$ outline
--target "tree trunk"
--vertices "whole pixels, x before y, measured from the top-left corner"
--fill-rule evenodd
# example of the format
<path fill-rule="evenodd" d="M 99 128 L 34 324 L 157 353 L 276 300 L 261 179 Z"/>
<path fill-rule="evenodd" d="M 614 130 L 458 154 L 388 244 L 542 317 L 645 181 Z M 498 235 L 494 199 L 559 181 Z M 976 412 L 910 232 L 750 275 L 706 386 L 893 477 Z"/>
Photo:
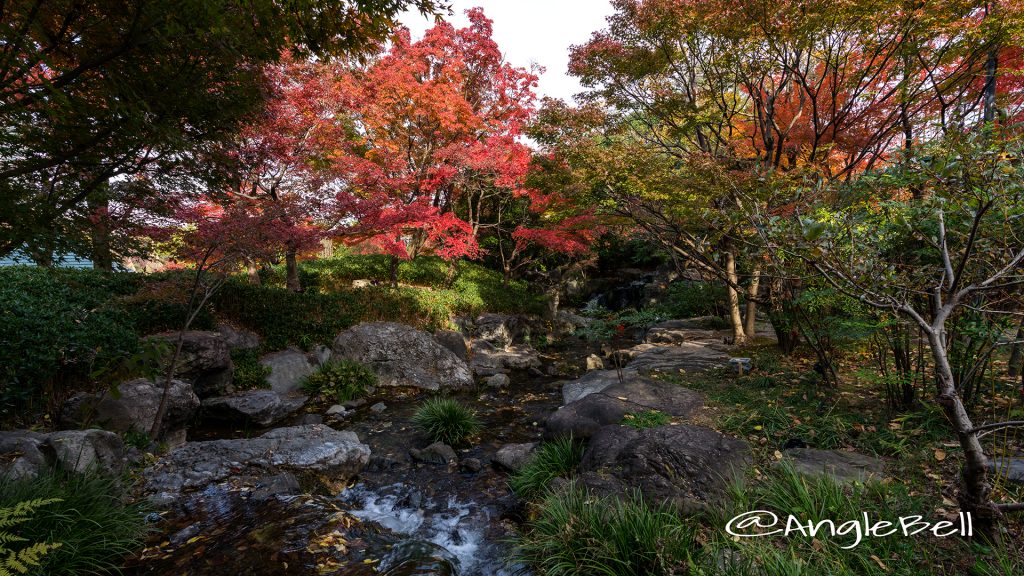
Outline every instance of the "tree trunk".
<path fill-rule="evenodd" d="M 935 367 L 938 401 L 956 431 L 964 456 L 959 503 L 962 510 L 971 513 L 982 534 L 994 534 L 993 529 L 998 512 L 990 502 L 991 485 L 988 480 L 987 460 L 978 436 L 973 430 L 974 426 L 956 389 L 954 375 L 948 360 L 943 331 L 932 328 L 926 331 Z"/>
<path fill-rule="evenodd" d="M 459 259 L 457 258 L 449 262 L 448 269 L 446 273 L 445 283 L 445 287 L 448 288 L 452 286 L 458 273 Z"/>
<path fill-rule="evenodd" d="M 91 229 L 91 258 L 95 269 L 107 271 L 113 271 L 113 257 L 110 244 L 110 219 L 107 210 L 107 202 L 104 195 L 95 194 L 89 196 L 87 203 L 91 215 L 94 220 Z"/>
<path fill-rule="evenodd" d="M 744 324 L 744 330 L 746 337 L 751 339 L 755 336 L 756 330 L 756 314 L 757 304 L 755 301 L 758 295 L 761 276 L 761 271 L 760 266 L 755 266 L 752 274 L 750 283 L 747 290 L 747 294 Z"/>
<path fill-rule="evenodd" d="M 297 257 L 297 252 L 294 248 L 289 247 L 286 252 L 286 285 L 287 289 L 293 292 L 301 292 L 301 282 L 298 274 Z"/>
<path fill-rule="evenodd" d="M 726 263 L 726 273 L 729 281 L 726 286 L 728 295 L 728 300 L 730 320 L 733 330 L 733 343 L 737 345 L 746 343 L 746 336 L 740 310 L 739 297 L 738 291 L 734 287 L 738 282 L 738 277 L 736 271 L 735 255 L 730 251 L 725 251 Z"/>
<path fill-rule="evenodd" d="M 1017 329 L 1013 344 L 1011 346 L 1007 369 L 1009 377 L 1015 377 L 1021 373 L 1022 355 L 1022 339 L 1024 339 L 1024 318 L 1022 318 Z"/>
<path fill-rule="evenodd" d="M 390 282 L 392 288 L 398 288 L 398 278 L 400 259 L 396 256 L 391 256 L 390 265 Z"/>
<path fill-rule="evenodd" d="M 252 261 L 247 261 L 246 265 L 247 267 L 247 272 L 248 280 L 251 285 L 261 285 L 261 279 L 259 275 L 257 265 Z"/>

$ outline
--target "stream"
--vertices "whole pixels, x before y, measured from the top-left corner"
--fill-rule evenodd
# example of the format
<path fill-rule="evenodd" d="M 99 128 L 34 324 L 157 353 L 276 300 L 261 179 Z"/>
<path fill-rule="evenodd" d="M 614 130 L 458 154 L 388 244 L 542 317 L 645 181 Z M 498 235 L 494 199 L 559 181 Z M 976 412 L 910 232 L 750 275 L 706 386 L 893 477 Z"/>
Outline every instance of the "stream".
<path fill-rule="evenodd" d="M 483 388 L 453 396 L 475 410 L 484 427 L 472 445 L 456 450 L 461 462 L 478 460 L 480 469 L 415 462 L 409 455 L 410 448 L 422 448 L 430 443 L 409 422 L 426 393 L 391 389 L 380 391 L 337 428 L 351 430 L 372 449 L 370 462 L 353 484 L 296 495 L 263 494 L 258 487 L 234 491 L 215 486 L 182 499 L 171 513 L 149 515 L 153 529 L 144 551 L 129 561 L 127 574 L 139 576 L 267 576 L 311 574 L 346 576 L 381 574 L 392 576 L 506 576 L 529 573 L 509 561 L 514 552 L 511 540 L 524 515 L 522 504 L 507 488 L 508 474 L 491 466 L 491 457 L 504 444 L 540 441 L 544 419 L 561 404 L 561 378 L 512 374 L 512 385 L 502 390 Z M 545 364 L 560 358 L 584 358 L 586 344 L 578 341 L 558 350 L 545 350 Z M 193 438 L 256 436 L 264 431 L 220 429 L 197 430 Z M 367 407 L 383 401 L 388 407 L 378 414 Z M 319 485 L 331 485 L 330 479 L 320 479 Z"/>

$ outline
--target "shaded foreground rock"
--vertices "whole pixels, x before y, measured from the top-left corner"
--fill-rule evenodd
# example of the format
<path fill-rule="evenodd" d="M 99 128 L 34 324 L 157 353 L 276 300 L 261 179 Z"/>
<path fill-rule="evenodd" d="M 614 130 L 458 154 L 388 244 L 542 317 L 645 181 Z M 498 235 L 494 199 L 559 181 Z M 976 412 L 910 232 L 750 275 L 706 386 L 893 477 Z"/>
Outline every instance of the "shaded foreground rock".
<path fill-rule="evenodd" d="M 697 392 L 672 384 L 639 377 L 634 377 L 627 381 L 609 386 L 598 392 L 594 392 L 576 401 L 559 408 L 545 423 L 545 437 L 549 439 L 570 435 L 578 439 L 589 438 L 604 426 L 620 423 L 625 415 L 649 410 L 656 410 L 675 417 L 688 418 L 703 406 L 703 397 Z"/>
<path fill-rule="evenodd" d="M 230 393 L 233 374 L 233 366 L 225 337 L 218 332 L 198 331 L 185 331 L 183 337 L 182 352 L 175 370 L 175 377 L 192 383 L 196 394 L 200 399 Z M 147 337 L 148 340 L 166 343 L 170 349 L 166 360 L 169 361 L 177 342 L 178 332 L 168 332 Z"/>
<path fill-rule="evenodd" d="M 468 366 L 451 351 L 443 346 L 430 334 L 402 324 L 385 322 L 361 324 L 340 334 L 334 341 L 333 356 L 358 361 L 366 365 L 377 374 L 381 386 L 424 388 L 430 390 L 467 388 L 473 385 L 473 379 Z"/>
<path fill-rule="evenodd" d="M 343 481 L 359 473 L 369 461 L 370 449 L 352 432 L 335 430 L 323 425 L 308 425 L 276 429 L 256 438 L 192 442 L 171 452 L 158 463 L 144 471 L 145 491 L 155 496 L 156 502 L 167 502 L 183 491 L 192 490 L 227 479 L 242 480 L 258 478 L 283 471 L 329 475 L 332 480 Z"/>
<path fill-rule="evenodd" d="M 264 427 L 272 425 L 281 421 L 301 410 L 309 398 L 303 395 L 286 395 L 270 390 L 251 390 L 224 397 L 220 397 L 208 399 L 203 402 L 204 417 L 217 420 L 237 422 L 245 422 Z"/>
<path fill-rule="evenodd" d="M 94 430 L 71 430 L 43 434 L 22 430 L 0 432 L 0 477 L 22 480 L 34 478 L 54 467 L 79 473 L 95 469 L 103 473 L 116 475 L 123 471 L 125 464 L 125 452 L 121 438 L 113 432 Z"/>
<path fill-rule="evenodd" d="M 780 461 L 790 463 L 796 472 L 811 476 L 830 476 L 838 481 L 843 483 L 856 481 L 863 482 L 869 479 L 880 480 L 884 474 L 884 465 L 880 459 L 852 452 L 806 448 L 793 448 L 783 451 L 784 460 Z"/>
<path fill-rule="evenodd" d="M 154 421 L 164 392 L 162 383 L 158 384 L 148 379 L 137 379 L 118 385 L 118 395 L 80 393 L 71 397 L 62 407 L 61 426 L 77 428 L 89 426 L 99 426 L 106 430 L 121 433 L 132 431 L 148 433 Z M 166 410 L 158 437 L 154 439 L 165 442 L 172 447 L 185 443 L 187 426 L 191 423 L 200 405 L 200 400 L 194 392 L 191 384 L 178 380 L 172 380 L 168 392 Z"/>
<path fill-rule="evenodd" d="M 17 430 L 0 432 L 0 476 L 14 480 L 18 480 L 34 478 L 46 470 L 52 464 L 46 454 L 46 435 L 28 430 Z"/>
<path fill-rule="evenodd" d="M 112 474 L 118 474 L 124 469 L 125 463 L 124 447 L 121 438 L 116 434 L 106 431 L 94 430 L 73 430 L 50 433 L 47 437 L 47 443 L 54 452 L 56 463 L 64 470 L 70 470 L 80 473 L 95 469 Z"/>
<path fill-rule="evenodd" d="M 680 425 L 638 430 L 629 427 L 614 425 L 602 428 L 591 438 L 580 465 L 582 483 L 599 495 L 627 495 L 638 488 L 646 501 L 656 504 L 666 504 L 688 511 L 697 510 L 722 498 L 732 479 L 742 475 L 753 461 L 747 442 L 726 436 L 706 427 Z"/>

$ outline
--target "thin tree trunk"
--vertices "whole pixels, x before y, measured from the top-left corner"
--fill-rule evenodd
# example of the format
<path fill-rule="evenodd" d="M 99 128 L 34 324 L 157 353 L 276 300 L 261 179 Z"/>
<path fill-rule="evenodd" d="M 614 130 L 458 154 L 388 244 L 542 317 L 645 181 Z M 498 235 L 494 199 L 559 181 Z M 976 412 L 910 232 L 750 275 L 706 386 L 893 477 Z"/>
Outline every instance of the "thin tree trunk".
<path fill-rule="evenodd" d="M 1021 373 L 1022 355 L 1022 339 L 1024 339 L 1024 317 L 1022 317 L 1015 335 L 1014 341 L 1011 345 L 1010 353 L 1007 370 L 1008 376 L 1015 377 Z"/>
<path fill-rule="evenodd" d="M 113 271 L 113 259 L 110 242 L 110 215 L 106 212 L 107 204 L 105 197 L 98 194 L 88 196 L 87 204 L 91 215 L 94 219 L 94 224 L 91 228 L 91 255 L 94 268 L 100 270 Z"/>
<path fill-rule="evenodd" d="M 400 260 L 397 256 L 391 256 L 390 265 L 390 281 L 392 288 L 398 288 L 398 276 Z"/>
<path fill-rule="evenodd" d="M 258 269 L 254 261 L 247 261 L 246 263 L 248 280 L 251 285 L 261 285 L 261 279 L 258 272 Z"/>
<path fill-rule="evenodd" d="M 757 306 L 756 299 L 758 295 L 761 276 L 761 267 L 759 265 L 754 268 L 747 291 L 747 296 L 745 309 L 744 330 L 746 337 L 751 339 L 755 336 L 756 330 L 756 314 Z"/>
<path fill-rule="evenodd" d="M 735 255 L 730 251 L 725 251 L 726 263 L 726 272 L 728 280 L 727 285 L 728 300 L 730 320 L 733 330 L 733 342 L 737 345 L 746 343 L 746 336 L 744 329 L 743 320 L 741 316 L 738 291 L 734 287 L 738 282 L 738 277 L 736 271 Z"/>
<path fill-rule="evenodd" d="M 294 248 L 289 247 L 286 252 L 286 285 L 287 289 L 293 292 L 301 292 L 301 282 L 298 274 L 297 257 L 297 252 Z"/>
<path fill-rule="evenodd" d="M 942 331 L 933 328 L 926 331 L 935 366 L 938 400 L 950 422 L 954 425 L 964 456 L 961 490 L 959 496 L 961 509 L 972 514 L 983 534 L 991 534 L 997 512 L 990 502 L 991 485 L 988 480 L 988 461 L 973 424 L 955 387 L 955 379 L 950 365 Z"/>

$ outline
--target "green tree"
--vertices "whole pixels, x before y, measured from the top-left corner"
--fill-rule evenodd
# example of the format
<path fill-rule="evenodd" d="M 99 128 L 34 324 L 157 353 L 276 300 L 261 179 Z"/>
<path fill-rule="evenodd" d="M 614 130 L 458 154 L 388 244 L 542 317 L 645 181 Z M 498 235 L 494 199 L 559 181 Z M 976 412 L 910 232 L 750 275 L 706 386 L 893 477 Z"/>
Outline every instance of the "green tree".
<path fill-rule="evenodd" d="M 129 200 L 139 207 L 199 189 L 222 175 L 212 168 L 222 159 L 215 144 L 228 138 L 245 118 L 258 109 L 262 100 L 262 66 L 289 52 L 299 55 L 359 54 L 376 45 L 392 30 L 395 16 L 410 5 L 430 14 L 444 7 L 444 0 L 256 0 L 19 0 L 3 4 L 0 25 L 0 120 L 4 127 L 0 139 L 0 255 L 25 245 L 47 258 L 60 242 L 91 226 L 108 202 Z"/>

